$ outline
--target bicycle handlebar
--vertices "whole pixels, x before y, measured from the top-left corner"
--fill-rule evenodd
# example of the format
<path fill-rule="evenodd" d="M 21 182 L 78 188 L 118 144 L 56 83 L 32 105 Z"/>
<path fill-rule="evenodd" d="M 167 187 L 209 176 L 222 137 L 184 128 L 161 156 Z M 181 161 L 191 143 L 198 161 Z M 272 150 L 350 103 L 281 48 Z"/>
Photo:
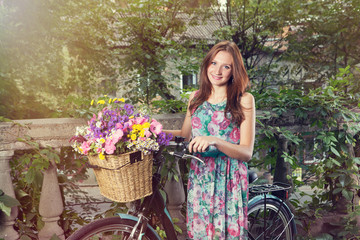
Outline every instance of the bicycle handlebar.
<path fill-rule="evenodd" d="M 176 146 L 176 150 L 172 152 L 169 152 L 169 154 L 175 157 L 182 159 L 191 158 L 201 162 L 202 163 L 204 163 L 204 161 L 198 157 L 195 156 L 187 153 L 189 142 L 185 141 L 185 138 L 179 136 L 175 136 L 175 140 L 174 142 L 170 142 L 170 145 L 175 146 Z"/>

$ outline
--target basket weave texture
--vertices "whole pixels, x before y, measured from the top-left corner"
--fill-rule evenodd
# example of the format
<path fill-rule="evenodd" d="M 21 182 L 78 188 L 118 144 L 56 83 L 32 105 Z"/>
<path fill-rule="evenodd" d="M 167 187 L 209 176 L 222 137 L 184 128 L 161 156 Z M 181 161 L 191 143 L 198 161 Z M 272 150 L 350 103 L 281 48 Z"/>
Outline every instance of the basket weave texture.
<path fill-rule="evenodd" d="M 139 152 L 132 152 L 118 155 L 105 155 L 105 159 L 101 160 L 97 155 L 93 156 L 88 156 L 90 164 L 100 167 L 93 169 L 102 195 L 116 202 L 130 202 L 152 194 L 152 167 L 153 163 L 152 159 L 153 155 L 145 155 Z"/>

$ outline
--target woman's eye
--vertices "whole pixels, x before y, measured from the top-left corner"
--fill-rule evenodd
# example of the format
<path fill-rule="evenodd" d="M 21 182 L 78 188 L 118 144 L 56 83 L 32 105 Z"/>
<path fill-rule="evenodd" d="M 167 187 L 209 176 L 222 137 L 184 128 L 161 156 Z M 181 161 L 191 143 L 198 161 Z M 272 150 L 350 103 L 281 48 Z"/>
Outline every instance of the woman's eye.
<path fill-rule="evenodd" d="M 231 69 L 230 66 L 226 66 L 223 68 L 227 69 Z"/>
<path fill-rule="evenodd" d="M 216 65 L 216 62 L 211 62 L 211 65 Z"/>

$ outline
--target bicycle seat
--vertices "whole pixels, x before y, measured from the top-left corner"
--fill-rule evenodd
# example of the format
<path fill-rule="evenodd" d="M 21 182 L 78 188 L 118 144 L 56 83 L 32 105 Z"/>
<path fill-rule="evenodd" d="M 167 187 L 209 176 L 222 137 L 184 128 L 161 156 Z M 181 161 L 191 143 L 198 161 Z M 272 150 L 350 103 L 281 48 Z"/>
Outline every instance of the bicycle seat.
<path fill-rule="evenodd" d="M 249 184 L 250 184 L 257 180 L 258 178 L 257 174 L 256 172 L 252 170 L 248 170 L 248 174 Z"/>

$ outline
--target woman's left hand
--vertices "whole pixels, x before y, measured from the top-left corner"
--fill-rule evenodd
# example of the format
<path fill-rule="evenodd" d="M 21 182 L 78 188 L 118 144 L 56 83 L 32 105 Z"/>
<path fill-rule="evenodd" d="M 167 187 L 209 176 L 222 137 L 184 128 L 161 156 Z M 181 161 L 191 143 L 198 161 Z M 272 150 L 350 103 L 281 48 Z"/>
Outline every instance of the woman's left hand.
<path fill-rule="evenodd" d="M 208 136 L 198 136 L 196 137 L 190 141 L 189 146 L 189 151 L 190 153 L 195 152 L 205 152 L 209 146 L 215 145 L 216 143 L 216 137 Z"/>

